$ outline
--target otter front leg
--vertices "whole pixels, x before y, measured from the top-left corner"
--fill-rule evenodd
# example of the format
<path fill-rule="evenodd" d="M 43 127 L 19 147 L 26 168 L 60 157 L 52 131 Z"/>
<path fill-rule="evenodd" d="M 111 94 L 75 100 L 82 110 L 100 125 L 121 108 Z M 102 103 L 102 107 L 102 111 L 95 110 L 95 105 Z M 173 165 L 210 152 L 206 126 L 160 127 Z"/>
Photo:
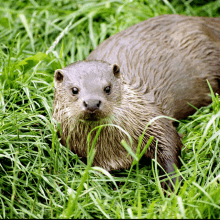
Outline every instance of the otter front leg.
<path fill-rule="evenodd" d="M 154 136 L 154 140 L 153 141 L 149 147 L 148 151 L 144 154 L 149 158 L 154 159 L 156 154 L 156 159 L 160 166 L 158 164 L 157 168 L 158 166 L 160 170 L 160 175 L 163 175 L 163 177 L 160 177 L 162 189 L 169 190 L 175 191 L 174 190 L 173 184 L 174 186 L 176 182 L 176 177 L 171 177 L 176 174 L 175 173 L 174 165 L 178 168 L 182 167 L 181 166 L 180 158 L 181 154 L 182 143 L 179 135 L 176 130 L 172 124 L 172 121 L 166 118 L 161 118 L 159 119 L 154 121 L 149 127 L 148 131 L 148 135 Z M 171 178 L 171 180 L 163 181 L 162 180 L 168 178 L 166 174 L 167 172 Z M 179 177 L 179 181 L 183 178 Z M 156 140 L 158 140 L 158 142 L 156 145 Z"/>
<path fill-rule="evenodd" d="M 179 158 L 180 154 L 180 152 L 169 155 L 170 152 L 162 152 L 162 154 L 157 154 L 157 160 L 161 167 L 158 169 L 160 169 L 159 176 L 160 174 L 161 187 L 165 190 L 169 190 L 174 191 L 174 187 L 176 183 L 177 179 L 179 179 L 179 183 L 182 179 L 182 177 L 181 176 L 172 178 L 172 176 L 176 174 L 175 171 L 174 165 L 178 168 L 182 167 L 181 166 L 181 163 Z M 168 174 L 171 180 L 171 182 L 169 179 L 165 181 L 163 181 L 163 179 L 167 179 L 169 177 L 165 174 Z M 164 159 L 164 155 L 166 156 Z"/>

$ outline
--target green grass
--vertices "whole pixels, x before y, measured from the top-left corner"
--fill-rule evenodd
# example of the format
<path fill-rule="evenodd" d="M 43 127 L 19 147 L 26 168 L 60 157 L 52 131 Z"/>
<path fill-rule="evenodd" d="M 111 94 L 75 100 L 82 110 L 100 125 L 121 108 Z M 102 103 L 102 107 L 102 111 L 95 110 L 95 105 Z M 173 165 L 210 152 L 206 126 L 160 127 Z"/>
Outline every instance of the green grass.
<path fill-rule="evenodd" d="M 169 197 L 162 194 L 158 180 L 155 163 L 150 166 L 141 167 L 137 166 L 130 170 L 116 172 L 112 175 L 99 168 L 91 168 L 82 163 L 77 156 L 59 143 L 52 117 L 53 85 L 53 78 L 54 70 L 75 61 L 84 59 L 97 45 L 108 37 L 140 21 L 162 14 L 176 13 L 180 14 L 206 16 L 220 16 L 220 1 L 180 1 L 176 0 L 170 1 L 149 0 L 131 1 L 127 0 L 97 1 L 80 0 L 72 1 L 44 0 L 40 1 L 32 0 L 28 1 L 20 0 L 15 2 L 11 0 L 1 0 L 0 5 L 0 58 L 1 62 L 0 71 L 0 218 L 64 218 L 68 217 L 77 218 L 220 218 L 220 188 L 219 184 L 220 174 L 220 121 L 220 105 L 218 95 L 212 94 L 213 103 L 208 107 L 200 109 L 196 114 L 181 122 L 178 128 L 179 132 L 185 135 L 183 141 L 185 146 L 182 152 L 183 167 L 179 170 L 185 182 L 182 187 L 177 186 L 178 194 L 173 193 Z M 54 42 L 58 37 L 59 43 Z"/>

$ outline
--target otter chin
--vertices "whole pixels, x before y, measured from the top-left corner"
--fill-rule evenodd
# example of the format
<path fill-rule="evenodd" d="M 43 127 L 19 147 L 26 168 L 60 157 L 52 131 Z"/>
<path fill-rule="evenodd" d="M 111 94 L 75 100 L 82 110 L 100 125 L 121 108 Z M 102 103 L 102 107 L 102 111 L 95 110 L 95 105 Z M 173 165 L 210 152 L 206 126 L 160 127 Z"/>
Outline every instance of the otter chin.
<path fill-rule="evenodd" d="M 100 122 L 104 119 L 105 119 L 105 117 L 103 118 L 100 114 L 92 113 L 85 113 L 85 114 L 82 119 L 84 121 L 88 123 L 91 122 L 99 122 L 100 120 Z"/>
<path fill-rule="evenodd" d="M 62 132 L 61 137 L 61 143 L 83 158 L 87 158 L 87 136 L 92 129 L 99 125 L 103 125 L 95 146 L 96 152 L 93 162 L 93 166 L 99 166 L 109 171 L 129 168 L 134 160 L 120 143 L 124 140 L 131 145 L 132 151 L 136 153 L 140 135 L 144 132 L 141 150 L 146 145 L 150 137 L 155 137 L 144 154 L 142 161 L 156 158 L 161 167 L 160 174 L 168 173 L 171 177 L 171 181 L 162 181 L 160 186 L 174 190 L 173 183 L 175 185 L 177 178 L 181 181 L 181 177 L 172 177 L 175 172 L 175 167 L 180 168 L 181 164 L 180 159 L 182 144 L 181 140 L 172 122 L 167 116 L 177 119 L 183 119 L 196 111 L 193 107 L 200 108 L 211 103 L 210 92 L 207 82 L 208 79 L 215 93 L 220 93 L 220 18 L 213 18 L 193 17 L 178 15 L 162 15 L 139 23 L 109 38 L 103 42 L 88 56 L 86 60 L 73 63 L 61 69 L 56 70 L 54 75 L 55 85 L 53 108 L 53 116 L 60 124 Z M 91 132 L 91 139 L 95 139 L 96 129 Z M 132 141 L 128 138 L 127 133 L 131 137 Z M 150 120 L 150 125 L 145 129 Z"/>

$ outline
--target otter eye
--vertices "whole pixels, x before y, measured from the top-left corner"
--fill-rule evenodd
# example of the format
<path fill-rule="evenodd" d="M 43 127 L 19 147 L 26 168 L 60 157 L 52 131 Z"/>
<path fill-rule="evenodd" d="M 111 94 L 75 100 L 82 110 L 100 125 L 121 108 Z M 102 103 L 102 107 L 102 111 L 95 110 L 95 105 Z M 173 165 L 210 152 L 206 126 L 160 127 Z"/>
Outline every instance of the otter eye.
<path fill-rule="evenodd" d="M 104 88 L 105 93 L 109 95 L 111 91 L 111 87 L 109 86 L 108 86 Z"/>
<path fill-rule="evenodd" d="M 78 88 L 74 87 L 72 89 L 72 93 L 73 95 L 77 95 L 79 91 Z"/>

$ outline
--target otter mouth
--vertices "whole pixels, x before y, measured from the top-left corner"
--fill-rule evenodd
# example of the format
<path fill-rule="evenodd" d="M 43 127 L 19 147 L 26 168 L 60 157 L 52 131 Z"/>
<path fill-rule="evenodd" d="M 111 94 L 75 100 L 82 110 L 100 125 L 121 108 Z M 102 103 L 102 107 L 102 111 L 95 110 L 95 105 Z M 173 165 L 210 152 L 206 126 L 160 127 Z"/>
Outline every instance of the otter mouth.
<path fill-rule="evenodd" d="M 84 117 L 84 120 L 87 121 L 99 121 L 101 118 L 95 113 L 88 113 L 90 114 L 86 114 Z"/>

